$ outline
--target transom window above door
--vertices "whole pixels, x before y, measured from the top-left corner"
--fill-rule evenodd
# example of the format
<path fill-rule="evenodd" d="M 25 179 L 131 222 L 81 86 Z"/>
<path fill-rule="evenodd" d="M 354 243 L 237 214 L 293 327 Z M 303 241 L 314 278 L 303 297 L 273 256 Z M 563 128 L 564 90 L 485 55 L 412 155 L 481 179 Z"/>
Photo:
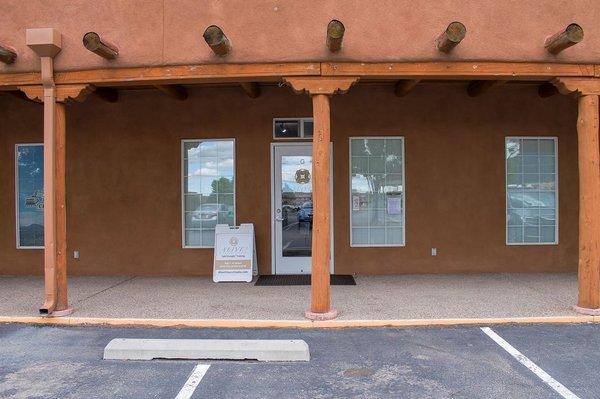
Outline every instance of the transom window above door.
<path fill-rule="evenodd" d="M 312 139 L 314 126 L 312 118 L 306 117 L 308 118 L 275 118 L 273 121 L 273 139 Z"/>

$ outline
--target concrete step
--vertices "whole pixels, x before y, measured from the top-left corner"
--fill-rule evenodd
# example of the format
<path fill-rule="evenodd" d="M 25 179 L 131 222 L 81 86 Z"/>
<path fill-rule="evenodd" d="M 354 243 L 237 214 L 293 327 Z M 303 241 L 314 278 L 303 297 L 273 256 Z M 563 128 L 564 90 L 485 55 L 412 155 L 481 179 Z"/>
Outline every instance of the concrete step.
<path fill-rule="evenodd" d="M 131 339 L 117 338 L 110 341 L 104 350 L 104 360 L 150 360 L 155 359 L 236 360 L 280 361 L 284 362 L 301 361 L 310 361 L 309 347 L 304 340 L 242 340 L 228 339 L 224 340 L 210 339 Z"/>

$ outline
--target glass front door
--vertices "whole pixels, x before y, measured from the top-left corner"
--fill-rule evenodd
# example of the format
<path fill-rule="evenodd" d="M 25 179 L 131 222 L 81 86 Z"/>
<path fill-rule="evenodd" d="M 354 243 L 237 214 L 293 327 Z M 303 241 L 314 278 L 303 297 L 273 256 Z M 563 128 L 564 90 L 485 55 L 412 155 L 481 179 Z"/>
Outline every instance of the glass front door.
<path fill-rule="evenodd" d="M 275 262 L 275 274 L 309 274 L 311 269 L 312 222 L 313 218 L 312 189 L 312 145 L 285 145 L 274 146 L 274 194 Z"/>

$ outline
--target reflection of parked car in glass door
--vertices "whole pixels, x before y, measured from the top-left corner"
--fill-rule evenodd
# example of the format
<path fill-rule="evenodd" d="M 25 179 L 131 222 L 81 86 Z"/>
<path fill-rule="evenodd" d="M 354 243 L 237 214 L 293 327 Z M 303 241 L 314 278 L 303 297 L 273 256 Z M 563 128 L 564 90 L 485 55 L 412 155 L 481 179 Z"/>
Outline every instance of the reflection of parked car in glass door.
<path fill-rule="evenodd" d="M 303 203 L 298 212 L 298 221 L 301 222 L 305 222 L 312 223 L 313 217 L 313 203 L 311 202 L 307 202 Z"/>

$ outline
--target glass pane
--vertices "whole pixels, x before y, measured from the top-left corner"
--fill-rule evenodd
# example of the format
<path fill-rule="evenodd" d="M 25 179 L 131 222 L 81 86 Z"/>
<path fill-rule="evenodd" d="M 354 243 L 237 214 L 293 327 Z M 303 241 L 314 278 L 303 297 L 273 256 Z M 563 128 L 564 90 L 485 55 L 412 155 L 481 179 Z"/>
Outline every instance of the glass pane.
<path fill-rule="evenodd" d="M 185 246 L 205 246 L 209 247 L 214 245 L 214 229 L 217 224 L 235 225 L 235 208 L 234 204 L 235 180 L 234 140 L 200 140 L 192 142 L 184 142 L 184 221 L 186 230 L 185 239 Z"/>
<path fill-rule="evenodd" d="M 42 247 L 44 244 L 44 229 L 43 212 L 44 204 L 43 181 L 43 145 L 19 145 L 17 148 L 17 179 L 18 189 L 17 196 L 19 244 L 20 247 Z"/>
<path fill-rule="evenodd" d="M 528 139 L 507 139 L 506 144 L 507 162 L 506 166 L 507 172 L 507 225 L 509 242 L 540 243 L 552 243 L 556 241 L 555 233 L 556 219 L 556 188 L 557 182 L 556 169 L 556 143 L 554 139 L 526 138 Z M 523 162 L 519 168 L 518 158 Z"/>
<path fill-rule="evenodd" d="M 300 137 L 300 120 L 288 120 L 286 121 L 275 121 L 275 134 L 274 132 L 276 138 L 295 138 Z"/>
<path fill-rule="evenodd" d="M 309 137 L 313 137 L 314 124 L 312 120 L 305 120 L 304 123 L 303 128 L 304 126 L 304 137 L 311 138 Z"/>
<path fill-rule="evenodd" d="M 404 241 L 402 230 L 404 215 L 404 199 L 403 192 L 404 168 L 402 156 L 403 139 L 399 138 L 390 138 L 354 138 L 350 140 L 352 177 L 351 182 L 351 207 L 352 243 L 358 245 L 402 245 Z"/>
<path fill-rule="evenodd" d="M 313 211 L 312 194 L 312 156 L 281 156 L 282 206 L 282 257 L 311 257 Z"/>

